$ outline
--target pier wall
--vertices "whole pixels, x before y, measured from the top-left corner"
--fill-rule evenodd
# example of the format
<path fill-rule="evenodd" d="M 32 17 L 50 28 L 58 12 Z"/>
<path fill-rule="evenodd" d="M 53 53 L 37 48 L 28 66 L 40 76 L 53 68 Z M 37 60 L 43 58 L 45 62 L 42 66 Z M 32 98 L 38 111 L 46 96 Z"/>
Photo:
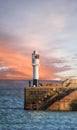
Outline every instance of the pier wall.
<path fill-rule="evenodd" d="M 63 98 L 61 100 L 57 101 L 53 104 L 48 107 L 48 110 L 59 111 L 69 111 L 76 110 L 77 112 L 77 90 L 75 91 L 74 91 Z M 76 105 L 74 109 L 72 105 L 72 104 L 75 100 L 76 101 Z"/>
<path fill-rule="evenodd" d="M 75 82 L 71 82 L 71 83 L 67 81 L 63 82 L 65 83 L 55 84 L 57 83 L 50 85 L 46 86 L 44 85 L 40 87 L 26 87 L 24 90 L 24 109 L 27 110 L 47 110 L 58 111 L 56 110 L 60 111 L 64 111 L 77 110 L 77 83 Z"/>
<path fill-rule="evenodd" d="M 71 89 L 67 90 L 69 89 L 64 90 L 64 92 L 59 91 L 59 92 L 55 90 L 57 89 L 52 89 L 51 87 L 47 87 L 41 88 L 43 87 L 39 88 L 41 87 L 37 87 L 35 88 L 25 88 L 24 93 L 24 109 L 29 110 L 60 110 L 65 111 L 72 110 L 71 105 L 71 103 L 75 100 L 77 100 L 77 88 Z"/>
<path fill-rule="evenodd" d="M 40 105 L 44 103 L 48 96 L 53 95 L 55 93 L 53 89 L 54 88 L 48 87 L 28 87 L 24 89 L 24 109 L 39 109 L 39 107 L 42 106 Z"/>

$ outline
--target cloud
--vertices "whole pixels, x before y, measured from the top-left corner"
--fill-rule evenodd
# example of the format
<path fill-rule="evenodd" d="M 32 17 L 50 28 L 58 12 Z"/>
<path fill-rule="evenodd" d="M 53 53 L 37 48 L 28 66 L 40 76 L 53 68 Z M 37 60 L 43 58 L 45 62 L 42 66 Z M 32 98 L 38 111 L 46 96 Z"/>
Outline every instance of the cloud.
<path fill-rule="evenodd" d="M 23 54 L 20 52 L 11 51 L 11 47 L 10 49 L 3 45 L 3 46 L 0 47 L 0 58 L 1 68 L 2 68 L 4 69 L 0 69 L 0 74 L 1 74 L 3 78 L 10 79 L 32 79 L 32 70 L 31 55 L 29 54 L 30 55 Z M 48 63 L 44 61 L 46 60 L 47 61 L 48 61 L 48 59 L 44 57 L 42 55 L 42 59 L 45 58 L 45 60 L 42 60 L 41 59 L 40 72 L 40 79 L 50 79 L 57 78 L 57 73 L 60 72 L 65 71 L 70 69 L 68 68 L 70 67 L 66 66 L 62 68 L 62 67 L 59 68 L 54 65 L 55 62 L 60 63 L 58 62 L 62 63 L 65 62 L 60 60 L 59 62 L 59 59 L 51 59 L 52 63 L 51 62 L 47 64 Z"/>
<path fill-rule="evenodd" d="M 20 46 L 18 45 L 14 46 L 13 44 L 13 36 L 8 35 L 8 37 L 6 33 L 2 33 L 2 37 L 0 39 L 1 40 L 0 43 L 0 60 L 1 68 L 2 68 L 4 69 L 0 69 L 2 71 L 0 71 L 2 75 L 2 77 L 9 79 L 32 79 L 32 71 L 31 54 L 32 52 L 34 47 L 30 46 L 26 46 L 25 48 L 20 48 Z M 58 57 L 53 57 L 56 56 L 52 54 L 54 54 L 54 50 L 58 51 L 56 50 L 59 49 L 53 46 L 52 48 L 45 49 L 45 47 L 43 51 L 41 50 L 39 50 L 40 56 L 41 57 L 40 62 L 41 62 L 40 69 L 40 79 L 54 79 L 59 77 L 57 75 L 61 72 L 68 71 L 66 70 L 71 70 L 71 67 L 63 64 L 67 63 L 66 62 L 66 61 L 63 57 L 61 60 L 58 54 Z M 13 49 L 13 45 L 15 48 L 16 49 Z M 49 52 L 49 51 L 53 53 L 50 54 Z M 15 43 L 17 40 L 16 38 L 16 40 Z M 32 44 L 34 45 L 33 42 Z M 50 55 L 49 57 L 49 53 Z M 10 44 L 7 44 L 8 43 Z M 48 53 L 48 56 L 47 54 Z"/>
<path fill-rule="evenodd" d="M 5 71 L 9 69 L 8 67 L 4 66 L 0 66 L 0 71 Z"/>
<path fill-rule="evenodd" d="M 9 2 L 0 2 L 0 54 L 0 62 L 1 68 L 7 68 L 3 70 L 1 69 L 1 74 L 6 75 L 6 78 L 21 78 L 19 77 L 26 78 L 32 78 L 31 54 L 33 50 L 38 50 L 40 54 L 40 78 L 45 79 L 49 79 L 58 78 L 58 74 L 60 76 L 69 75 L 69 71 L 71 76 L 72 75 L 76 72 L 72 71 L 72 67 L 75 70 L 76 68 L 77 63 L 75 55 L 77 50 L 77 43 L 76 45 L 77 37 L 76 39 L 77 33 L 77 24 L 76 26 L 77 20 L 77 4 L 76 0 L 71 1 L 67 0 L 59 0 L 49 1 L 45 0 L 36 2 L 35 0 L 29 2 L 23 0 L 23 2 L 19 1 L 19 5 L 17 1 L 10 2 L 9 0 L 7 1 Z"/>

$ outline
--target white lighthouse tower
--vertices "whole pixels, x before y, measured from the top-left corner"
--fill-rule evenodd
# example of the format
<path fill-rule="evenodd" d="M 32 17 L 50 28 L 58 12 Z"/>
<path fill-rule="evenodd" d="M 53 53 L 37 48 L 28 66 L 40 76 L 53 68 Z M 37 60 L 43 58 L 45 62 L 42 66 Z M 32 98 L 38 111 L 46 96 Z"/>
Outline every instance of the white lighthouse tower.
<path fill-rule="evenodd" d="M 38 52 L 34 50 L 32 54 L 32 60 L 33 72 L 33 86 L 36 85 L 34 86 L 38 86 L 39 73 L 39 53 Z"/>

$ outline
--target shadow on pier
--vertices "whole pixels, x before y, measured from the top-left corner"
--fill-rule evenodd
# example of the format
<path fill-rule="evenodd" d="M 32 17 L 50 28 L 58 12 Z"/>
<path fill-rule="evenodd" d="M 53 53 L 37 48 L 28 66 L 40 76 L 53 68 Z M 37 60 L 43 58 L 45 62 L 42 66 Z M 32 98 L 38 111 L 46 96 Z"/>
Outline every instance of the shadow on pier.
<path fill-rule="evenodd" d="M 48 98 L 50 99 L 46 98 L 44 102 L 39 108 L 39 110 L 47 110 L 48 106 L 49 107 L 56 102 L 71 94 L 73 92 L 77 90 L 77 86 L 76 88 L 69 88 L 62 92 L 61 93 L 57 92 L 52 96 Z"/>

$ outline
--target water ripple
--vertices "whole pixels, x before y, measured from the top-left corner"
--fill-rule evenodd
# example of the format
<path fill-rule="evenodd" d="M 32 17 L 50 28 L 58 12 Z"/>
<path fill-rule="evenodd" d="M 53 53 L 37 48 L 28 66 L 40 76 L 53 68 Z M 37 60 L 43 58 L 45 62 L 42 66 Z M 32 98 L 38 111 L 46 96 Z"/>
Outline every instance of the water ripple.
<path fill-rule="evenodd" d="M 1 88 L 0 86 L 0 130 L 77 130 L 77 112 L 59 112 L 43 111 L 25 111 L 24 108 L 24 90 L 23 86 L 21 89 L 20 87 L 18 88 L 16 84 L 16 87 L 13 88 L 11 87 L 6 88 L 8 87 Z"/>

